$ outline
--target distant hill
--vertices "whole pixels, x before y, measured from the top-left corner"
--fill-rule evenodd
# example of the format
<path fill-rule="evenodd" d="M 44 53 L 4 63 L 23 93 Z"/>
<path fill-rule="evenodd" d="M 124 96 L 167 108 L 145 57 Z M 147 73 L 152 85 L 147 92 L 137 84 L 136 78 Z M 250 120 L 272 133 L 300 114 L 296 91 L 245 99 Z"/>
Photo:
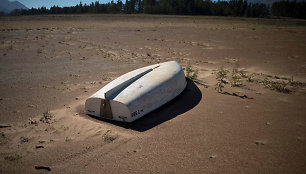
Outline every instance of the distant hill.
<path fill-rule="evenodd" d="M 4 12 L 5 13 L 9 13 L 14 10 L 17 9 L 29 9 L 21 3 L 17 1 L 1 0 L 0 1 L 0 11 Z"/>

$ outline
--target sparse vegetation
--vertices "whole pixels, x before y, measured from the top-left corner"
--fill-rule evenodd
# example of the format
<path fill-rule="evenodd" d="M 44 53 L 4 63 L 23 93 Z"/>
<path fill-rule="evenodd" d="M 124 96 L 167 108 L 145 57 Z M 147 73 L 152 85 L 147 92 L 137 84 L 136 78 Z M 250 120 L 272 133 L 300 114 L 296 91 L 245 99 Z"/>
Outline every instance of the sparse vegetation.
<path fill-rule="evenodd" d="M 40 119 L 41 122 L 50 124 L 52 122 L 50 122 L 53 117 L 53 116 L 47 108 L 47 111 L 43 113 L 43 115 Z"/>
<path fill-rule="evenodd" d="M 302 82 L 296 81 L 293 80 L 293 78 L 292 76 L 290 80 L 289 78 L 289 83 L 291 86 L 298 87 L 302 87 L 306 86 L 306 83 Z"/>
<path fill-rule="evenodd" d="M 70 137 L 66 137 L 65 140 L 65 142 L 68 142 L 72 140 Z"/>
<path fill-rule="evenodd" d="M 39 123 L 35 120 L 31 118 L 29 118 L 29 122 L 27 122 L 31 125 L 33 125 L 37 126 L 38 124 Z"/>
<path fill-rule="evenodd" d="M 224 85 L 228 83 L 226 80 L 225 80 L 229 71 L 224 69 L 222 66 L 221 68 L 216 74 L 217 83 L 215 89 L 220 93 L 222 92 L 224 87 L 225 87 Z"/>
<path fill-rule="evenodd" d="M 269 88 L 271 87 L 270 83 L 271 85 L 271 81 L 266 77 L 265 79 L 260 82 L 262 83 L 264 87 Z"/>
<path fill-rule="evenodd" d="M 284 81 L 274 81 L 270 79 L 273 77 L 273 76 L 267 76 L 263 79 L 265 80 L 256 79 L 251 82 L 256 81 L 258 83 L 262 84 L 265 88 L 269 88 L 269 89 L 284 93 L 290 93 L 292 92 L 288 87 L 287 89 L 287 84 L 288 86 L 289 82 L 287 83 Z M 279 79 L 281 78 L 276 78 Z M 270 78 L 268 77 L 272 77 Z"/>
<path fill-rule="evenodd" d="M 248 76 L 247 77 L 247 72 L 243 70 L 241 70 L 240 69 L 239 74 L 242 78 L 247 78 Z"/>
<path fill-rule="evenodd" d="M 114 136 L 110 135 L 111 131 L 112 130 L 108 130 L 104 133 L 103 137 L 104 141 L 109 143 L 115 140 L 117 138 Z"/>
<path fill-rule="evenodd" d="M 4 159 L 8 161 L 13 161 L 17 160 L 21 158 L 21 156 L 17 154 L 13 154 L 11 155 L 5 156 Z"/>
<path fill-rule="evenodd" d="M 286 87 L 288 83 L 283 82 L 285 81 L 280 82 L 276 82 L 271 80 L 267 78 L 265 78 L 262 82 L 262 83 L 264 86 L 265 87 L 270 89 L 275 90 L 279 92 L 285 93 L 289 93 L 292 91 L 290 90 Z"/>
<path fill-rule="evenodd" d="M 8 138 L 6 137 L 4 132 L 0 132 L 0 145 L 2 145 L 8 142 Z"/>
<path fill-rule="evenodd" d="M 234 68 L 233 70 L 232 68 L 230 83 L 231 81 L 231 87 L 240 87 L 243 85 L 242 82 L 245 81 L 252 83 L 254 82 L 262 85 L 266 88 L 279 92 L 283 93 L 287 93 L 287 94 L 292 92 L 292 89 L 297 89 L 297 87 L 302 87 L 306 86 L 306 83 L 293 80 L 293 76 L 292 78 L 282 77 L 275 75 L 269 75 L 261 73 L 254 73 L 248 74 L 244 71 L 240 71 L 236 68 Z M 222 93 L 225 86 L 225 85 L 229 83 L 226 81 L 229 71 L 222 67 L 214 74 L 216 75 L 217 83 L 215 89 L 220 93 Z"/>
<path fill-rule="evenodd" d="M 273 82 L 272 85 L 272 89 L 278 91 L 278 92 L 287 93 L 291 93 L 292 91 L 286 87 L 288 83 L 286 83 L 283 81 L 281 82 Z"/>
<path fill-rule="evenodd" d="M 198 69 L 193 69 L 191 65 L 190 64 L 186 66 L 186 77 L 193 81 L 197 80 L 198 74 Z"/>
<path fill-rule="evenodd" d="M 284 93 L 289 93 L 293 92 L 286 86 L 290 85 L 293 86 L 290 81 L 287 82 L 283 80 L 281 81 L 276 81 L 271 79 L 275 79 L 277 80 L 281 79 L 285 79 L 277 76 L 266 75 L 266 77 L 262 80 L 258 78 L 254 78 L 255 74 L 254 73 L 249 76 L 247 81 L 250 82 L 254 82 L 262 84 L 265 88 L 269 88 L 269 89 Z M 262 74 L 261 75 L 262 77 Z"/>
<path fill-rule="evenodd" d="M 24 136 L 20 137 L 20 142 L 23 143 L 29 142 L 29 138 L 27 137 L 22 137 Z"/>
<path fill-rule="evenodd" d="M 255 73 L 254 73 L 250 74 L 250 75 L 245 78 L 247 78 L 247 82 L 254 82 L 254 79 Z"/>
<path fill-rule="evenodd" d="M 238 87 L 242 86 L 242 81 L 241 72 L 239 72 L 237 68 L 235 68 L 232 70 L 232 74 L 231 78 L 232 76 L 231 82 L 231 86 L 234 87 Z"/>

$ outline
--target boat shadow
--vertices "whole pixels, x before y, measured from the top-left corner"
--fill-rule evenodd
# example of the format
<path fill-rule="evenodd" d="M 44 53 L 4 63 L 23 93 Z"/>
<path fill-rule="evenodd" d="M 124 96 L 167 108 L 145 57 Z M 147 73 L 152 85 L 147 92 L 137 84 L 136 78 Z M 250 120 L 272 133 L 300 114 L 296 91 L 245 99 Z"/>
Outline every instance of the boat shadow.
<path fill-rule="evenodd" d="M 102 120 L 118 126 L 123 127 L 127 129 L 131 129 L 136 131 L 143 132 L 151 129 L 156 126 L 174 118 L 190 110 L 196 106 L 201 100 L 202 98 L 202 94 L 200 90 L 195 84 L 192 80 L 187 79 L 187 85 L 183 92 L 179 95 L 164 105 L 148 114 L 131 123 L 120 122 L 111 120 L 101 119 Z"/>

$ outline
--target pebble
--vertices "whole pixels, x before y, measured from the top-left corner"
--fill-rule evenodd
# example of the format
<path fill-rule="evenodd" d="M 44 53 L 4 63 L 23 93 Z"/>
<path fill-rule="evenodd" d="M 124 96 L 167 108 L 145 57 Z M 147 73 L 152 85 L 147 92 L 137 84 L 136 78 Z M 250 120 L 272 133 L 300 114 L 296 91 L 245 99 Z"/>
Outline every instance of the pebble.
<path fill-rule="evenodd" d="M 44 170 L 51 171 L 51 168 L 46 166 L 35 166 L 35 169 L 38 170 L 42 170 L 43 169 Z"/>
<path fill-rule="evenodd" d="M 43 148 L 45 147 L 41 145 L 37 145 L 36 148 L 36 149 Z"/>
<path fill-rule="evenodd" d="M 215 155 L 208 156 L 210 157 L 208 158 L 212 159 L 216 157 Z"/>
<path fill-rule="evenodd" d="M 265 142 L 263 141 L 257 140 L 259 141 L 255 141 L 255 144 L 258 145 L 265 145 Z"/>
<path fill-rule="evenodd" d="M 304 138 L 302 137 L 297 137 L 297 141 L 302 142 L 303 142 Z"/>
<path fill-rule="evenodd" d="M 21 137 L 20 139 L 21 143 L 29 142 L 29 138 L 25 137 Z"/>

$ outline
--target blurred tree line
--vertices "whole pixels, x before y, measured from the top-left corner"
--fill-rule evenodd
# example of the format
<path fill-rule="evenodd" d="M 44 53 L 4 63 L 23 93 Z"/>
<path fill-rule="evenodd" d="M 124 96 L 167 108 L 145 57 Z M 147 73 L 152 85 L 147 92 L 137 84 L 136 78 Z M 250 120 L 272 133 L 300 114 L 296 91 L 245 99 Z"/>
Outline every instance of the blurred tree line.
<path fill-rule="evenodd" d="M 276 16 L 292 17 L 297 18 L 301 18 L 306 19 L 306 2 L 302 1 L 303 2 L 289 1 L 288 0 L 286 1 L 275 2 L 272 4 L 271 13 Z"/>
<path fill-rule="evenodd" d="M 201 15 L 224 16 L 258 17 L 264 17 L 269 15 L 305 18 L 306 9 L 305 2 L 288 1 L 274 2 L 271 7 L 270 7 L 262 3 L 249 3 L 245 0 L 234 0 L 224 1 L 220 0 L 216 1 L 208 0 L 125 0 L 125 4 L 121 0 L 117 0 L 117 2 L 112 1 L 101 5 L 97 0 L 95 3 L 87 4 L 82 4 L 82 2 L 75 6 L 69 7 L 62 7 L 54 6 L 49 9 L 45 7 L 28 9 L 29 10 L 16 10 L 10 13 L 10 15 L 28 15 L 51 14 L 70 14 L 93 13 L 121 13 L 132 14 L 136 13 L 159 14 L 167 14 L 190 15 Z"/>

